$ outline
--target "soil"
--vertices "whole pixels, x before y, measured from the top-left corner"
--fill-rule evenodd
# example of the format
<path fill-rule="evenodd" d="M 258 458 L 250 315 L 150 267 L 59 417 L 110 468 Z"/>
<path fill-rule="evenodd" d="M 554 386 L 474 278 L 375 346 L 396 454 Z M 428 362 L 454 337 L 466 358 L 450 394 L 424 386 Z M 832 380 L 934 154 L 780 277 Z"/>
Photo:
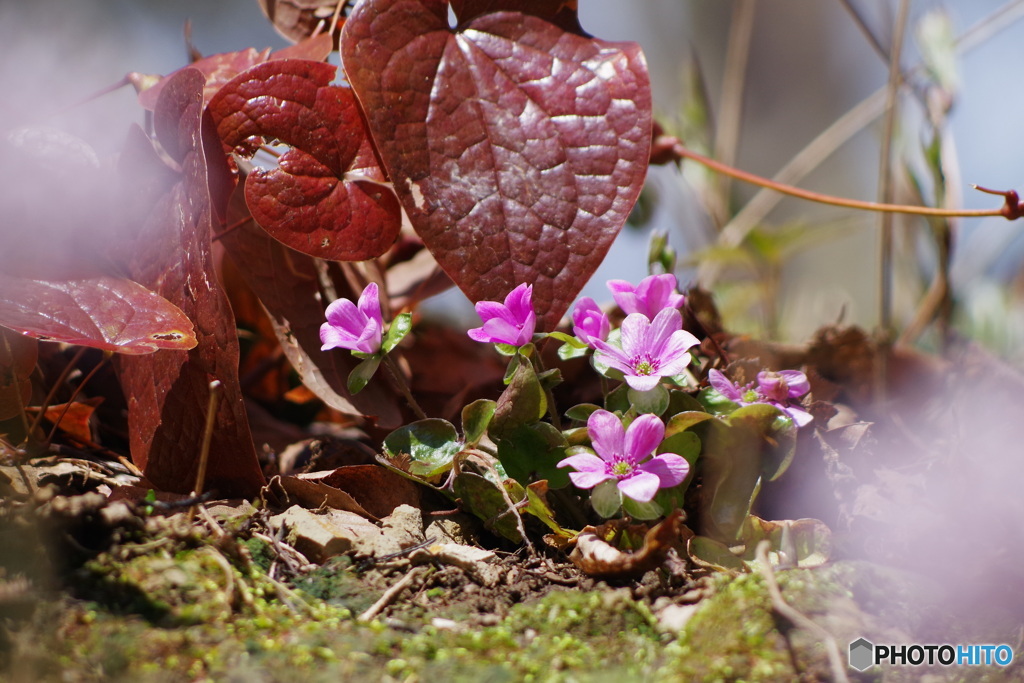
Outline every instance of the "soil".
<path fill-rule="evenodd" d="M 269 523 L 276 509 L 229 501 L 163 503 L 116 500 L 96 490 L 98 478 L 113 475 L 94 463 L 93 476 L 70 476 L 82 463 L 54 458 L 37 467 L 23 467 L 24 481 L 36 483 L 35 492 L 6 495 L 0 512 L 0 662 L 7 681 L 381 680 L 416 681 L 441 676 L 454 680 L 836 680 L 920 680 L 920 670 L 894 668 L 867 676 L 829 662 L 828 641 L 844 658 L 847 644 L 859 636 L 879 642 L 913 642 L 951 620 L 933 597 L 941 593 L 918 576 L 863 562 L 840 561 L 819 568 L 771 571 L 789 605 L 812 620 L 816 628 L 791 622 L 771 600 L 763 572 L 732 574 L 698 568 L 675 557 L 636 577 L 602 582 L 586 575 L 558 549 L 510 547 L 468 517 L 458 517 L 471 544 L 453 544 L 479 551 L 478 561 L 452 559 L 427 541 L 385 556 L 361 556 L 353 550 L 312 563 Z M 986 672 L 987 680 L 1015 680 L 1019 667 Z M 1006 635 L 1013 619 L 986 626 Z M 940 667 L 929 671 L 934 680 L 951 680 Z M 379 528 L 395 529 L 385 518 Z"/>

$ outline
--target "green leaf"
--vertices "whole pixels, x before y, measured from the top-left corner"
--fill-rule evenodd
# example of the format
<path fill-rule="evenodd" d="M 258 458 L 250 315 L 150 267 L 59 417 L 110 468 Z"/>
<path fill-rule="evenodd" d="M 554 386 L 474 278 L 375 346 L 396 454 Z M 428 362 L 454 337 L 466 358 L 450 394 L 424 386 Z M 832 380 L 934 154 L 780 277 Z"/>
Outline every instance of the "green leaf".
<path fill-rule="evenodd" d="M 407 470 L 412 474 L 428 478 L 437 476 L 451 469 L 453 460 L 463 447 L 454 426 L 446 420 L 433 418 L 413 422 L 390 433 L 384 440 L 384 450 L 393 459 L 403 454 L 412 459 Z"/>
<path fill-rule="evenodd" d="M 735 403 L 713 388 L 709 386 L 702 389 L 697 396 L 697 400 L 706 412 L 715 415 L 728 415 L 739 408 L 739 404 Z"/>
<path fill-rule="evenodd" d="M 412 316 L 409 312 L 400 314 L 394 318 L 382 342 L 381 350 L 385 353 L 390 353 L 412 329 Z"/>
<path fill-rule="evenodd" d="M 586 403 L 582 403 L 568 409 L 565 413 L 565 417 L 571 420 L 582 422 L 587 422 L 591 414 L 602 408 L 596 404 Z"/>
<path fill-rule="evenodd" d="M 672 416 L 684 412 L 706 412 L 700 402 L 688 393 L 677 389 L 669 389 L 669 406 L 667 411 L 667 415 Z"/>
<path fill-rule="evenodd" d="M 463 408 L 461 415 L 464 438 L 467 446 L 476 446 L 483 437 L 495 413 L 497 402 L 487 399 L 478 399 Z"/>
<path fill-rule="evenodd" d="M 453 486 L 455 494 L 462 502 L 463 507 L 482 520 L 487 528 L 516 543 L 521 543 L 522 539 L 515 516 L 507 503 L 499 485 L 482 476 L 467 472 L 462 472 L 454 479 Z M 515 502 L 519 502 L 510 492 L 510 498 Z"/>
<path fill-rule="evenodd" d="M 636 410 L 640 414 L 648 413 L 660 416 L 668 409 L 670 399 L 668 390 L 660 384 L 648 391 L 638 391 L 631 388 L 627 388 L 627 395 L 629 402 Z"/>
<path fill-rule="evenodd" d="M 638 520 L 650 520 L 659 518 L 664 514 L 664 510 L 659 503 L 655 500 L 644 503 L 632 499 L 628 496 L 622 495 L 622 506 L 625 513 Z"/>
<path fill-rule="evenodd" d="M 561 332 L 549 332 L 547 336 L 563 342 L 563 343 L 576 349 L 585 349 L 589 348 L 586 344 L 574 336 Z"/>
<path fill-rule="evenodd" d="M 374 355 L 361 362 L 350 372 L 347 383 L 348 390 L 352 395 L 356 394 L 366 386 L 375 373 L 381 361 L 381 355 Z"/>
<path fill-rule="evenodd" d="M 700 411 L 686 411 L 673 415 L 666 424 L 666 438 L 672 437 L 706 421 L 714 419 L 714 416 L 706 412 Z"/>
<path fill-rule="evenodd" d="M 530 425 L 523 425 L 510 432 L 505 432 L 496 442 L 498 449 L 498 458 L 510 476 L 524 485 L 540 480 L 547 480 L 551 488 L 563 488 L 569 484 L 568 468 L 559 468 L 556 464 L 566 457 L 567 441 L 561 432 L 547 422 L 538 422 Z"/>
<path fill-rule="evenodd" d="M 591 503 L 595 511 L 603 518 L 610 518 L 616 515 L 622 507 L 622 497 L 617 485 L 617 480 L 611 479 L 603 482 L 594 487 L 591 492 Z"/>
<path fill-rule="evenodd" d="M 629 388 L 627 384 L 622 384 L 609 392 L 605 399 L 605 408 L 610 411 L 625 414 L 630 409 L 630 404 L 628 394 Z"/>
<path fill-rule="evenodd" d="M 520 348 L 513 345 L 501 343 L 495 343 L 494 346 L 497 351 L 502 355 L 511 357 L 518 356 Z"/>
<path fill-rule="evenodd" d="M 544 416 L 547 410 L 547 400 L 543 389 L 531 363 L 521 356 L 515 356 L 511 362 L 512 372 L 508 385 L 499 398 L 490 428 L 491 437 L 497 439 L 519 427 L 537 422 Z"/>
<path fill-rule="evenodd" d="M 564 344 L 558 348 L 557 355 L 561 360 L 566 361 L 586 356 L 589 350 L 589 346 L 577 347 L 568 344 Z"/>
<path fill-rule="evenodd" d="M 548 489 L 548 482 L 542 480 L 528 485 L 525 490 L 528 502 L 523 511 L 531 514 L 539 519 L 555 533 L 566 538 L 574 537 L 575 533 L 563 529 L 554 518 L 554 514 L 546 500 L 546 493 Z"/>
<path fill-rule="evenodd" d="M 744 561 L 732 553 L 727 545 L 713 539 L 702 536 L 694 536 L 687 542 L 687 552 L 691 559 L 699 566 L 721 572 L 745 572 L 749 571 Z"/>
<path fill-rule="evenodd" d="M 788 468 L 795 454 L 797 429 L 793 421 L 777 408 L 769 404 L 752 404 L 738 409 L 729 416 L 728 421 L 731 424 L 745 423 L 761 435 L 762 474 L 766 481 L 775 480 Z"/>
<path fill-rule="evenodd" d="M 549 391 L 563 382 L 563 379 L 561 369 L 557 368 L 552 368 L 539 373 L 537 376 L 542 388 Z"/>
<path fill-rule="evenodd" d="M 760 485 L 761 473 L 761 434 L 743 422 L 733 425 L 721 420 L 707 421 L 708 428 L 701 457 L 702 484 L 700 500 L 698 533 L 728 544 L 734 543 L 738 532 L 750 509 Z"/>

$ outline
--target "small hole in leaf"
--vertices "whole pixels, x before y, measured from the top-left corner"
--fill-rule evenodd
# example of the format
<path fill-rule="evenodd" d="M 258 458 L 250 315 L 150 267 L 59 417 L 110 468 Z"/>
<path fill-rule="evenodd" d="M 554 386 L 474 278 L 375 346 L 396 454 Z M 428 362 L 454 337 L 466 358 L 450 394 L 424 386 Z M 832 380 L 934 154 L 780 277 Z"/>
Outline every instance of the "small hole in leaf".
<path fill-rule="evenodd" d="M 323 237 L 321 240 L 321 247 L 324 248 L 328 247 L 330 244 L 330 239 L 327 237 Z"/>
<path fill-rule="evenodd" d="M 163 341 L 178 341 L 184 338 L 181 333 L 173 332 L 172 333 L 156 334 L 150 335 L 151 339 Z"/>

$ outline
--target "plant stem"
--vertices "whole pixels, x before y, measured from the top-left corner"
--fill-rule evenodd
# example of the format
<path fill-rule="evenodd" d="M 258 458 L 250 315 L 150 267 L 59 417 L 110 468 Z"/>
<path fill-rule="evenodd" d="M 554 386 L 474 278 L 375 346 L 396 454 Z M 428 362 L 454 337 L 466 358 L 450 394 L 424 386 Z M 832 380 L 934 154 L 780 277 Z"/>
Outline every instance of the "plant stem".
<path fill-rule="evenodd" d="M 925 216 L 956 217 L 986 217 L 1006 215 L 1003 209 L 951 209 L 893 204 L 843 198 L 811 191 L 777 182 L 727 165 L 688 149 L 680 143 L 674 146 L 674 152 L 677 156 L 695 161 L 717 172 L 729 175 L 741 181 L 776 191 L 780 193 L 814 202 L 851 209 Z"/>
<path fill-rule="evenodd" d="M 548 412 L 552 425 L 561 432 L 561 423 L 554 397 L 551 389 L 542 386 L 545 396 L 547 402 Z M 539 348 L 529 357 L 534 367 L 534 370 L 538 376 L 546 370 L 540 356 Z"/>
<path fill-rule="evenodd" d="M 409 386 L 397 365 L 392 359 L 389 354 L 383 354 L 383 364 L 386 368 L 391 378 L 394 385 L 403 395 L 407 403 L 418 419 L 427 419 L 427 415 L 420 406 L 412 394 Z"/>

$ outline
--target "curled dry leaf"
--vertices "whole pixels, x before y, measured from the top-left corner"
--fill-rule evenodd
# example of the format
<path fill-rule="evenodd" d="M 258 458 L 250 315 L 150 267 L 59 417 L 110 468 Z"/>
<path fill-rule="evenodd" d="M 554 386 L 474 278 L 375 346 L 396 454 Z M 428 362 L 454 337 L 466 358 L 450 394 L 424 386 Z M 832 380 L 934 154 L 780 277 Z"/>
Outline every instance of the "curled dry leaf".
<path fill-rule="evenodd" d="M 642 53 L 636 44 L 604 42 L 564 28 L 575 15 L 571 3 L 458 3 L 455 9 L 470 18 L 453 31 L 448 24 L 448 3 L 440 0 L 365 0 L 354 9 L 343 29 L 341 51 L 346 74 L 360 100 L 380 156 L 413 225 L 441 266 L 470 299 L 500 301 L 522 281 L 534 284 L 533 302 L 544 329 L 552 330 L 604 257 L 638 197 L 646 174 L 652 127 L 649 77 Z M 491 11 L 528 5 L 546 17 L 559 16 L 559 24 L 516 11 Z"/>
<path fill-rule="evenodd" d="M 596 528 L 587 526 L 577 537 L 576 545 L 569 558 L 581 571 L 595 578 L 610 579 L 636 578 L 657 567 L 662 563 L 668 550 L 679 544 L 680 534 L 681 510 L 675 510 L 660 523 L 648 530 L 644 537 L 643 546 L 635 552 L 622 551 L 603 540 L 602 535 L 608 524 Z"/>
<path fill-rule="evenodd" d="M 293 147 L 279 158 L 276 170 L 253 169 L 245 181 L 245 197 L 252 216 L 271 236 L 292 248 L 309 255 L 330 260 L 366 260 L 380 255 L 396 241 L 401 227 L 401 211 L 376 162 L 356 100 L 349 88 L 331 85 L 336 70 L 331 64 L 288 58 L 254 66 L 225 85 L 211 101 L 208 109 L 222 142 L 243 156 L 253 156 L 265 139 L 274 139 Z"/>

